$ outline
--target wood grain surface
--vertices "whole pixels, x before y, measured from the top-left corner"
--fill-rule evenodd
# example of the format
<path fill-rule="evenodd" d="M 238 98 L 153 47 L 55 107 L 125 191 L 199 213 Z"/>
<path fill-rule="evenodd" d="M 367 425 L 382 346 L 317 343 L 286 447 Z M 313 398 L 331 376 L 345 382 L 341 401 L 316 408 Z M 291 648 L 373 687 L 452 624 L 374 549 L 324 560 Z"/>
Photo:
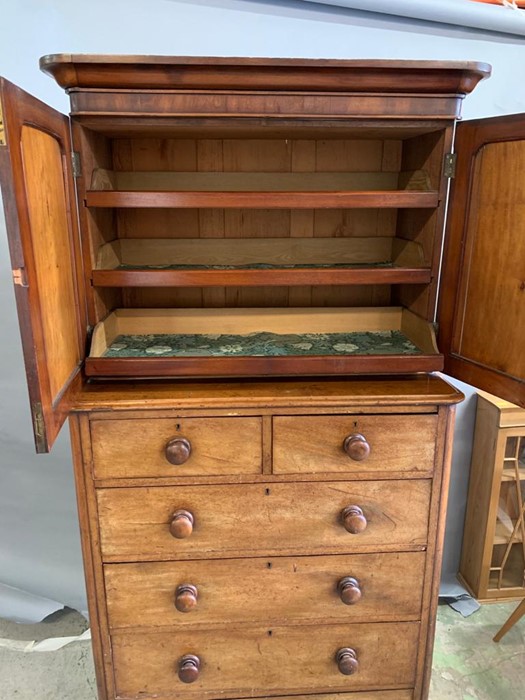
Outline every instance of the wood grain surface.
<path fill-rule="evenodd" d="M 261 417 L 230 418 L 178 418 L 173 419 L 101 421 L 90 422 L 93 445 L 94 478 L 122 478 L 242 474 L 256 474 L 262 471 L 262 438 Z M 170 464 L 166 457 L 166 447 L 168 442 L 177 436 L 186 438 L 191 443 L 191 453 L 187 461 L 176 466 Z"/>
<path fill-rule="evenodd" d="M 259 700 L 413 700 L 413 690 L 400 690 L 398 691 L 380 691 L 327 694 L 319 695 L 315 694 L 287 696 L 266 696 Z M 248 700 L 246 697 L 240 700 Z"/>
<path fill-rule="evenodd" d="M 273 473 L 290 473 L 340 472 L 345 473 L 389 470 L 431 472 L 434 465 L 434 455 L 437 424 L 437 416 L 371 416 L 332 415 L 328 416 L 275 416 L 273 420 L 274 439 L 273 444 L 274 464 Z M 370 447 L 370 455 L 362 461 L 352 460 L 344 451 L 343 444 L 346 437 L 356 433 L 364 435 Z"/>
<path fill-rule="evenodd" d="M 405 549 L 423 549 L 427 542 L 428 510 L 431 482 L 426 480 L 411 481 L 318 483 L 313 487 L 307 483 L 278 483 L 214 486 L 98 489 L 97 494 L 100 523 L 101 546 L 105 562 L 116 561 L 186 559 L 262 554 L 365 552 L 366 548 Z M 191 512 L 195 519 L 193 534 L 185 540 L 174 539 L 168 530 L 171 515 L 180 508 Z M 369 526 L 359 535 L 348 534 L 341 521 L 341 511 L 352 504 L 362 507 Z"/>
<path fill-rule="evenodd" d="M 6 136 L 0 147 L 0 175 L 14 286 L 21 333 L 36 448 L 39 453 L 49 451 L 67 415 L 78 386 L 80 368 L 84 355 L 87 324 L 84 311 L 84 294 L 78 238 L 74 185 L 70 173 L 70 146 L 69 119 L 2 78 L 0 84 L 0 103 Z"/>
<path fill-rule="evenodd" d="M 135 383 L 118 381 L 95 382 L 85 385 L 77 399 L 76 411 L 101 411 L 104 416 L 110 416 L 117 410 L 165 409 L 173 416 L 178 415 L 177 411 L 173 412 L 174 405 L 179 410 L 236 410 L 256 406 L 260 409 L 276 408 L 315 409 L 321 411 L 331 407 L 337 407 L 351 413 L 354 409 L 364 410 L 399 407 L 412 412 L 416 406 L 428 409 L 441 404 L 456 404 L 463 400 L 463 394 L 438 375 L 409 375 L 393 377 L 363 377 L 301 380 L 301 379 L 223 381 L 219 382 L 195 381 L 164 381 Z"/>
<path fill-rule="evenodd" d="M 287 625 L 300 623 L 377 622 L 418 620 L 421 612 L 421 600 L 425 552 L 406 553 L 287 557 L 131 564 L 110 564 L 105 566 L 105 581 L 111 629 L 144 627 L 159 628 L 175 625 L 179 627 L 208 629 L 210 625 L 217 627 L 250 623 Z M 176 586 L 187 583 L 196 586 L 198 593 L 197 605 L 190 613 L 180 613 L 173 604 Z M 357 580 L 361 593 L 360 601 L 350 606 L 342 602 L 337 585 L 347 575 Z"/>
<path fill-rule="evenodd" d="M 352 690 L 409 688 L 414 682 L 414 657 L 417 647 L 419 624 L 408 622 L 317 626 L 314 643 L 303 627 L 260 627 L 226 631 L 177 633 L 177 629 L 165 632 L 133 634 L 114 634 L 112 640 L 117 693 L 121 697 L 134 697 L 140 694 L 162 698 L 173 697 L 175 692 L 178 698 L 237 698 L 258 692 L 348 691 Z M 178 659 L 188 653 L 198 655 L 201 661 L 201 671 L 198 681 L 184 687 L 176 677 L 175 666 Z M 359 670 L 354 676 L 344 676 L 339 671 L 334 657 L 340 647 L 351 647 L 356 650 L 359 661 Z"/>
<path fill-rule="evenodd" d="M 457 138 L 458 166 L 452 196 L 446 241 L 439 311 L 440 345 L 446 355 L 446 371 L 453 376 L 525 408 L 525 361 L 520 348 L 525 329 L 525 318 L 522 312 L 525 297 L 523 204 L 525 191 L 521 174 L 525 160 L 525 123 L 521 114 L 490 119 L 476 120 L 459 125 Z"/>

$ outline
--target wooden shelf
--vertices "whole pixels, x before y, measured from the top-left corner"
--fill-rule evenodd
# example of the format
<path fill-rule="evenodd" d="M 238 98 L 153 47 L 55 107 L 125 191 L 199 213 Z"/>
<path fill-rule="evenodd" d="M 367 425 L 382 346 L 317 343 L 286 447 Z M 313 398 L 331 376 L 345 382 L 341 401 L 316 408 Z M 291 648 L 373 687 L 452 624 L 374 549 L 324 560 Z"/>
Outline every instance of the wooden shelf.
<path fill-rule="evenodd" d="M 442 366 L 442 358 L 437 349 L 432 325 L 404 309 L 387 307 L 350 309 L 335 308 L 207 309 L 118 309 L 95 327 L 90 355 L 85 362 L 87 376 L 144 377 L 181 376 L 257 376 L 408 373 L 439 370 Z M 264 344 L 284 339 L 276 355 L 266 351 L 266 346 L 252 354 L 237 353 L 238 341 L 254 334 L 265 334 Z M 200 336 L 203 341 L 196 352 L 192 349 L 179 352 L 189 336 Z M 392 330 L 412 349 L 388 349 Z M 139 355 L 125 356 L 130 346 L 143 348 L 139 343 L 151 336 L 150 350 L 139 349 Z M 315 346 L 316 334 L 325 342 L 328 334 L 333 345 L 319 353 Z M 366 336 L 366 351 L 349 341 L 349 334 Z M 107 357 L 110 346 L 116 356 Z M 223 350 L 225 342 L 229 343 L 227 351 Z"/>
<path fill-rule="evenodd" d="M 430 282 L 431 270 L 425 263 L 421 247 L 417 243 L 396 238 L 302 238 L 224 239 L 124 239 L 102 246 L 92 278 L 93 285 L 109 287 L 168 286 L 274 286 L 368 284 L 425 284 Z"/>
<path fill-rule="evenodd" d="M 369 191 L 353 192 L 305 192 L 301 191 L 287 192 L 205 192 L 199 191 L 177 192 L 91 191 L 86 192 L 86 203 L 87 207 L 120 208 L 258 208 L 306 209 L 373 208 L 436 208 L 439 200 L 437 191 L 419 192 L 393 191 L 373 192 Z"/>
<path fill-rule="evenodd" d="M 516 481 L 516 473 L 514 468 L 504 468 L 502 472 L 502 481 Z M 525 469 L 521 468 L 519 475 L 520 481 L 525 479 Z"/>
<path fill-rule="evenodd" d="M 512 531 L 517 521 L 512 521 L 511 529 L 504 524 L 500 521 L 497 521 L 494 539 L 494 545 L 508 544 L 512 535 Z M 521 527 L 514 533 L 513 544 L 517 543 L 521 543 L 523 541 L 521 531 Z"/>
<path fill-rule="evenodd" d="M 177 286 L 184 287 L 237 286 L 250 287 L 273 286 L 345 285 L 400 284 L 428 284 L 431 278 L 429 269 L 391 268 L 380 269 L 368 268 L 355 269 L 333 268 L 319 269 L 306 268 L 298 269 L 234 270 L 150 270 L 146 269 L 134 270 L 95 270 L 92 277 L 94 287 L 154 287 Z"/>
<path fill-rule="evenodd" d="M 331 173 L 314 173 L 277 172 L 273 173 L 227 172 L 127 172 L 98 169 L 93 172 L 91 186 L 86 195 L 86 206 L 91 207 L 184 208 L 308 208 L 436 208 L 439 201 L 438 191 L 432 189 L 427 172 L 421 170 L 398 173 L 381 172 Z"/>

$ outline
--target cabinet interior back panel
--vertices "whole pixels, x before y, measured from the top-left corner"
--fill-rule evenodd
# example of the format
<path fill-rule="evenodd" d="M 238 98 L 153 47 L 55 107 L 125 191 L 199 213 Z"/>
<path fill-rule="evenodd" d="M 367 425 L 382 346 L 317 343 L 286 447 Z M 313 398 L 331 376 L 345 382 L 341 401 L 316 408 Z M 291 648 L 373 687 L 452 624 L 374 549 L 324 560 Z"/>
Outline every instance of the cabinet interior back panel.
<path fill-rule="evenodd" d="M 113 142 L 114 169 L 135 172 L 159 171 L 192 172 L 272 172 L 276 173 L 337 172 L 399 172 L 401 165 L 401 141 L 385 140 L 362 140 L 214 139 L 191 140 L 181 139 L 118 139 Z M 118 237 L 274 237 L 343 236 L 394 236 L 396 229 L 396 212 L 392 210 L 155 210 L 120 210 L 118 216 Z"/>
<path fill-rule="evenodd" d="M 113 142 L 114 166 L 116 170 L 132 171 L 225 172 L 399 172 L 401 164 L 401 142 L 374 140 L 330 140 L 324 141 L 275 139 L 204 139 L 200 140 L 172 139 L 118 139 Z M 394 236 L 396 226 L 396 212 L 392 210 L 190 210 L 120 210 L 118 214 L 118 236 L 143 238 L 154 237 L 290 237 L 327 236 Z"/>
<path fill-rule="evenodd" d="M 160 171 L 191 172 L 340 172 L 400 172 L 402 145 L 401 140 L 357 139 L 318 140 L 308 139 L 141 139 L 114 139 L 113 144 L 113 167 L 117 170 L 136 172 Z M 291 210 L 259 209 L 121 209 L 117 213 L 117 237 L 122 238 L 193 238 L 342 237 L 395 236 L 398 211 L 391 209 Z M 387 306 L 391 299 L 390 286 L 316 287 L 230 288 L 189 289 L 135 288 L 123 291 L 123 304 L 130 307 L 239 306 Z"/>
<path fill-rule="evenodd" d="M 388 285 L 349 286 L 332 287 L 301 287 L 213 287 L 207 288 L 191 287 L 179 288 L 132 287 L 121 290 L 125 306 L 133 308 L 174 308 L 223 307 L 277 307 L 288 306 L 295 307 L 310 306 L 319 307 L 339 306 L 344 307 L 389 306 L 391 299 L 391 289 Z"/>

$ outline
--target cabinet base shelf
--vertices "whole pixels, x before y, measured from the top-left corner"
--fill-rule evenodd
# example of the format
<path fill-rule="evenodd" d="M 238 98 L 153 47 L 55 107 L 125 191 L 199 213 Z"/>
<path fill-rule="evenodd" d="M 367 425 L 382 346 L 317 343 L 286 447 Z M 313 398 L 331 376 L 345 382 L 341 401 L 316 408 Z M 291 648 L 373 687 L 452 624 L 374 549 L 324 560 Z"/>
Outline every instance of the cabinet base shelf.
<path fill-rule="evenodd" d="M 121 309 L 115 311 L 95 328 L 90 356 L 86 359 L 86 375 L 91 376 L 263 376 L 403 373 L 437 371 L 442 368 L 442 357 L 437 350 L 432 325 L 402 308 L 351 309 L 337 308 L 308 309 L 304 308 L 244 309 Z"/>

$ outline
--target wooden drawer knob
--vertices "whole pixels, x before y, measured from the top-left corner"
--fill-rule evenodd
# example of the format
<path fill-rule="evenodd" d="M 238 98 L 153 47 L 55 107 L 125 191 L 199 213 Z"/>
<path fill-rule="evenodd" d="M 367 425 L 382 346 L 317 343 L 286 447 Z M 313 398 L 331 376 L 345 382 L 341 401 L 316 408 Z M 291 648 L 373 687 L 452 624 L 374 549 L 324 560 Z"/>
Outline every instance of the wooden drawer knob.
<path fill-rule="evenodd" d="M 199 676 L 201 663 L 199 657 L 189 654 L 182 656 L 178 663 L 178 676 L 181 681 L 188 684 L 196 681 Z"/>
<path fill-rule="evenodd" d="M 367 527 L 367 520 L 362 510 L 359 506 L 351 505 L 342 510 L 342 519 L 345 529 L 352 534 L 361 534 Z"/>
<path fill-rule="evenodd" d="M 182 584 L 177 587 L 175 595 L 175 606 L 177 610 L 183 613 L 191 612 L 197 606 L 198 591 L 196 586 L 189 584 Z"/>
<path fill-rule="evenodd" d="M 339 670 L 343 675 L 351 675 L 356 674 L 359 668 L 359 664 L 355 650 L 351 648 L 341 648 L 336 655 L 336 659 Z"/>
<path fill-rule="evenodd" d="M 366 439 L 362 434 L 356 433 L 357 434 L 352 434 L 346 437 L 343 443 L 343 449 L 350 458 L 355 461 L 362 461 L 367 459 L 370 454 L 370 445 Z"/>
<path fill-rule="evenodd" d="M 338 592 L 343 603 L 347 605 L 354 605 L 361 599 L 362 595 L 359 582 L 354 577 L 347 576 L 340 580 L 338 584 Z"/>
<path fill-rule="evenodd" d="M 178 539 L 183 539 L 189 537 L 193 531 L 194 517 L 189 511 L 183 510 L 177 510 L 172 517 L 169 528 L 172 536 Z"/>
<path fill-rule="evenodd" d="M 166 444 L 165 453 L 167 461 L 174 465 L 182 465 L 190 458 L 192 449 L 190 441 L 186 438 L 182 437 L 174 437 Z"/>

